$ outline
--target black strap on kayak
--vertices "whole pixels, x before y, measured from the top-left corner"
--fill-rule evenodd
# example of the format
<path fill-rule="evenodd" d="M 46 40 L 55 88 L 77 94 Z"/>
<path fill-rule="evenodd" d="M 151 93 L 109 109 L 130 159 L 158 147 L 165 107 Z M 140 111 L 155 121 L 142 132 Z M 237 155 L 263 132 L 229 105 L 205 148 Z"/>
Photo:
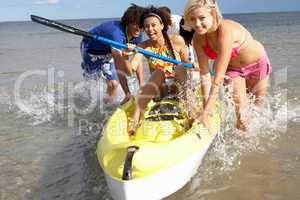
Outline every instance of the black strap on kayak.
<path fill-rule="evenodd" d="M 125 161 L 124 166 L 122 179 L 125 180 L 131 180 L 133 178 L 132 173 L 132 161 L 134 154 L 139 148 L 138 146 L 130 146 L 127 148 L 127 152 Z"/>

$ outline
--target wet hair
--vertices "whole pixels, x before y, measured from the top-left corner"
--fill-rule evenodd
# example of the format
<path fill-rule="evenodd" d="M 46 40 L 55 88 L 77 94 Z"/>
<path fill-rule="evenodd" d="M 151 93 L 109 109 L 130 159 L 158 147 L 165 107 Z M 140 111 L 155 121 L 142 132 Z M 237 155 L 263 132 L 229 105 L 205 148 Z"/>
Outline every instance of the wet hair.
<path fill-rule="evenodd" d="M 189 15 L 191 11 L 197 8 L 201 8 L 204 7 L 210 10 L 216 22 L 217 27 L 221 22 L 223 18 L 222 14 L 218 6 L 217 1 L 218 0 L 189 0 L 186 5 L 184 11 L 184 19 L 186 23 L 185 22 L 184 26 L 186 30 L 190 30 L 192 29 L 189 24 Z"/>
<path fill-rule="evenodd" d="M 161 8 L 157 8 L 153 6 L 152 6 L 145 8 L 145 9 L 140 19 L 140 24 L 139 22 L 140 28 L 143 28 L 145 19 L 149 17 L 155 17 L 159 19 L 164 26 L 163 31 L 162 29 L 163 36 L 166 41 L 167 44 L 171 50 L 173 58 L 176 58 L 174 49 L 168 34 L 167 35 L 168 28 L 172 23 L 170 13 Z"/>
<path fill-rule="evenodd" d="M 193 30 L 189 31 L 184 29 L 183 27 L 184 23 L 184 19 L 182 18 L 180 22 L 180 28 L 179 33 L 183 38 L 184 39 L 186 44 L 189 45 L 193 44 L 192 43 L 192 39 L 195 31 Z"/>
<path fill-rule="evenodd" d="M 127 8 L 127 9 L 124 13 L 121 19 L 121 21 L 122 25 L 126 26 L 130 24 L 139 24 L 139 20 L 144 11 L 144 7 L 139 6 L 135 4 L 131 4 L 131 6 Z"/>

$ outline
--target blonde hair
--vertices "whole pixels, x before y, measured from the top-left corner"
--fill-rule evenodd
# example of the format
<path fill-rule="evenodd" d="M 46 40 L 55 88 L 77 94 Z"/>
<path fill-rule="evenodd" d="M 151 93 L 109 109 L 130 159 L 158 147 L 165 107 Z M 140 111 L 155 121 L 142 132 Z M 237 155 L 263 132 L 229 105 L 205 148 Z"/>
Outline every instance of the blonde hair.
<path fill-rule="evenodd" d="M 206 8 L 209 10 L 214 12 L 215 14 L 211 13 L 213 14 L 216 21 L 216 26 L 218 26 L 222 20 L 223 18 L 222 14 L 220 10 L 216 0 L 188 0 L 184 10 L 184 19 L 185 23 L 183 26 L 184 29 L 189 31 L 193 30 L 192 29 L 189 23 L 189 15 L 191 11 L 197 8 L 205 7 Z"/>

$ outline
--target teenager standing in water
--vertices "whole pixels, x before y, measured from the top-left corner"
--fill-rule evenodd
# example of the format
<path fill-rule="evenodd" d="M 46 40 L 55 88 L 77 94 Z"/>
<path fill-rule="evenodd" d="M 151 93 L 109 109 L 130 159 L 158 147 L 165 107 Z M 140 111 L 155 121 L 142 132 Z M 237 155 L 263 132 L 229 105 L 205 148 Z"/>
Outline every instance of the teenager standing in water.
<path fill-rule="evenodd" d="M 237 128 L 246 131 L 249 123 L 249 116 L 243 114 L 242 109 L 247 108 L 248 104 L 247 92 L 251 92 L 256 97 L 256 105 L 261 106 L 264 104 L 264 97 L 266 96 L 269 76 L 272 70 L 272 68 L 266 52 L 262 44 L 253 38 L 250 32 L 243 26 L 235 21 L 223 19 L 222 15 L 215 0 L 189 0 L 184 11 L 184 18 L 187 26 L 195 31 L 193 41 L 193 45 L 198 58 L 202 83 L 201 85 L 204 98 L 204 112 L 195 120 L 203 122 L 206 127 L 208 127 L 208 116 L 214 110 L 216 101 L 218 97 L 219 91 L 225 76 L 230 78 L 227 84 L 231 84 L 233 89 L 233 98 L 235 102 L 237 121 Z M 209 58 L 214 60 L 212 76 L 214 77 L 211 85 L 208 63 Z"/>
<path fill-rule="evenodd" d="M 122 101 L 127 101 L 130 99 L 131 95 L 127 82 L 126 76 L 129 72 L 124 67 L 124 58 L 122 55 L 122 51 L 102 42 L 90 38 L 84 37 L 81 43 L 82 65 L 83 73 L 84 77 L 89 78 L 97 79 L 101 77 L 105 79 L 107 84 L 107 94 L 110 100 L 115 97 L 119 81 L 125 94 L 125 99 Z M 139 26 L 139 19 L 143 11 L 143 7 L 132 4 L 124 13 L 121 19 L 122 20 L 108 21 L 96 26 L 89 31 L 92 33 L 120 43 L 129 43 L 138 44 L 142 41 L 141 30 Z M 143 85 L 144 79 L 141 62 L 136 72 L 140 85 Z"/>

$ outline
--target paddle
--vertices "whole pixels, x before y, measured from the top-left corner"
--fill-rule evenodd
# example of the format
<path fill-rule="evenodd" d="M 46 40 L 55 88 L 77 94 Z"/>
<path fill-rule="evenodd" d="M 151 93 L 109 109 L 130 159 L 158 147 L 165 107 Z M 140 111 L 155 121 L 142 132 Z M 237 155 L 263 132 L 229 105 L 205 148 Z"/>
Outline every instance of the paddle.
<path fill-rule="evenodd" d="M 109 44 L 114 47 L 121 49 L 127 49 L 127 45 L 109 39 L 78 29 L 61 23 L 56 21 L 40 17 L 35 15 L 30 15 L 32 21 L 33 21 L 49 27 L 54 28 L 59 30 L 77 35 L 88 37 L 105 43 Z M 143 54 L 147 56 L 153 57 L 158 59 L 176 64 L 182 65 L 187 68 L 193 68 L 193 65 L 188 63 L 183 62 L 167 57 L 156 54 L 150 51 L 148 51 L 138 47 L 136 47 L 135 50 L 136 51 Z"/>

